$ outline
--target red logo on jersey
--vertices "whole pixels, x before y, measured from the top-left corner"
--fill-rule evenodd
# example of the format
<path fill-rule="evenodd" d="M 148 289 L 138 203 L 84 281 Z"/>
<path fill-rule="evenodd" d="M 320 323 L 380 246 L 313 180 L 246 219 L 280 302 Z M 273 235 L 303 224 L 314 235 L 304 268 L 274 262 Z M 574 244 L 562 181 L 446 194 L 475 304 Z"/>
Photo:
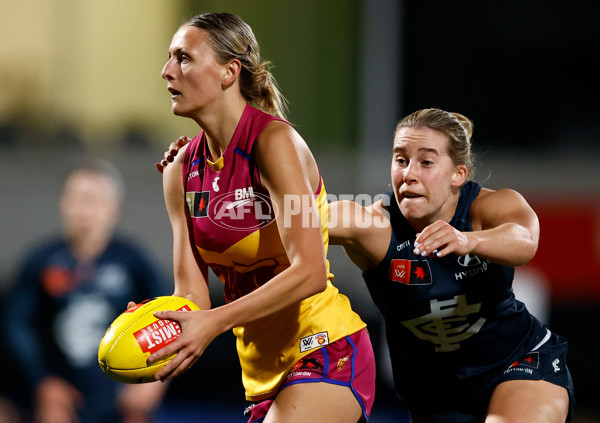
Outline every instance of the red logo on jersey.
<path fill-rule="evenodd" d="M 408 285 L 427 285 L 432 283 L 428 261 L 399 259 L 392 259 L 391 262 L 388 277 L 390 281 L 399 282 Z"/>
<path fill-rule="evenodd" d="M 392 259 L 391 263 L 388 278 L 392 281 L 408 284 L 410 283 L 411 261 L 403 259 Z"/>
<path fill-rule="evenodd" d="M 197 192 L 193 191 L 188 191 L 190 192 L 186 192 L 186 202 L 191 216 L 194 218 L 206 217 L 207 215 L 208 206 L 210 202 L 210 192 L 208 191 Z"/>
<path fill-rule="evenodd" d="M 416 278 L 419 279 L 423 280 L 425 278 L 426 274 L 423 268 L 424 267 L 418 266 L 415 270 L 414 275 L 415 273 Z"/>

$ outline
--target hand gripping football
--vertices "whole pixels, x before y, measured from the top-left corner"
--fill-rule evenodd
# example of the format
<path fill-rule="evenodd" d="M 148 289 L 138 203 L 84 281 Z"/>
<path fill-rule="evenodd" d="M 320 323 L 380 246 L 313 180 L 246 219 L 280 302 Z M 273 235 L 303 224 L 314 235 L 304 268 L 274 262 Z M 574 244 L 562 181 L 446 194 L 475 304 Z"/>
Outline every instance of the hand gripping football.
<path fill-rule="evenodd" d="M 154 316 L 153 312 L 163 310 L 186 311 L 199 310 L 198 306 L 187 298 L 172 296 L 160 296 L 138 304 L 133 308 L 127 310 L 117 317 L 107 330 L 100 343 L 98 353 L 98 359 L 101 369 L 110 377 L 120 382 L 129 383 L 143 383 L 155 381 L 154 375 L 164 367 L 176 354 L 171 355 L 157 362 L 147 363 L 147 357 L 177 339 L 181 332 L 181 327 L 177 321 L 159 319 Z"/>

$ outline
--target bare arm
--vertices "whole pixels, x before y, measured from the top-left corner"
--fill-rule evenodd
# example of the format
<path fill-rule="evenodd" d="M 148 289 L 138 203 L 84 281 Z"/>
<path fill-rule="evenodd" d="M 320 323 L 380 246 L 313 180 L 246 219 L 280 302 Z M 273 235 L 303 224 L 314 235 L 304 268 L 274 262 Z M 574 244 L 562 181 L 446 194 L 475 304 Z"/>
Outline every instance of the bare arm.
<path fill-rule="evenodd" d="M 539 222 L 536 214 L 522 196 L 514 190 L 504 189 L 496 191 L 484 189 L 479 196 L 473 203 L 471 208 L 473 228 L 473 232 L 459 232 L 447 223 L 442 221 L 434 222 L 417 235 L 418 251 L 426 255 L 438 250 L 437 255 L 442 256 L 452 253 L 459 255 L 473 254 L 497 263 L 510 266 L 516 266 L 525 264 L 533 258 L 537 250 L 539 239 Z"/>
<path fill-rule="evenodd" d="M 177 156 L 172 164 L 164 169 L 163 178 L 163 187 L 166 206 L 173 232 L 173 258 L 175 289 L 174 295 L 186 297 L 195 302 L 202 310 L 210 309 L 210 301 L 208 287 L 208 270 L 207 266 L 200 257 L 193 241 L 191 219 L 186 205 L 184 189 L 182 179 L 182 164 L 185 148 L 184 146 L 182 153 Z"/>
<path fill-rule="evenodd" d="M 539 240 L 539 222 L 536 214 L 526 201 L 518 192 L 508 189 L 504 189 L 496 191 L 485 191 L 473 204 L 472 213 L 475 223 L 481 225 L 480 230 L 474 231 L 472 236 L 474 245 L 472 252 L 481 257 L 487 258 L 497 263 L 515 266 L 526 264 L 534 257 L 537 251 Z"/>
<path fill-rule="evenodd" d="M 351 260 L 362 270 L 367 270 L 377 265 L 385 256 L 390 241 L 391 227 L 389 220 L 382 213 L 382 204 L 381 200 L 369 206 L 364 207 L 353 201 L 344 200 L 331 203 L 329 209 L 330 213 L 329 228 L 330 243 L 334 245 L 341 245 Z"/>

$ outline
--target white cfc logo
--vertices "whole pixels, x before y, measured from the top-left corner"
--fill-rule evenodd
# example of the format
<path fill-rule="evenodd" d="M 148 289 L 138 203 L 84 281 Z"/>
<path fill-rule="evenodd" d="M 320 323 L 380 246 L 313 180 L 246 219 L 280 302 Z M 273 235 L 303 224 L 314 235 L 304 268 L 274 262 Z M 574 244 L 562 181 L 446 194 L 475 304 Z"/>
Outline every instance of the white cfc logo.
<path fill-rule="evenodd" d="M 212 189 L 215 191 L 213 192 L 218 192 L 220 189 L 217 183 L 220 178 L 221 177 L 216 177 L 213 182 L 212 185 Z"/>
<path fill-rule="evenodd" d="M 478 313 L 482 304 L 468 304 L 464 295 L 458 295 L 451 299 L 440 301 L 436 299 L 430 300 L 430 313 L 413 319 L 401 322 L 418 338 L 429 341 L 434 344 L 436 352 L 446 352 L 460 349 L 460 342 L 466 340 L 480 331 L 486 319 L 481 317 L 471 325 L 467 318 L 469 315 Z"/>

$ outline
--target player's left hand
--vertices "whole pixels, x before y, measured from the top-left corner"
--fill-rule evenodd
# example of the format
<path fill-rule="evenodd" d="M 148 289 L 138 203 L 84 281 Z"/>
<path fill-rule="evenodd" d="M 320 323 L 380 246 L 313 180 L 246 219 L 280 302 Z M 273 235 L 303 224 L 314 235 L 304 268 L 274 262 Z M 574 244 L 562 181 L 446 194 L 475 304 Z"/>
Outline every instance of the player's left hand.
<path fill-rule="evenodd" d="M 472 250 L 467 234 L 456 229 L 448 223 L 442 220 L 439 220 L 426 227 L 416 236 L 414 253 L 418 255 L 437 257 L 443 257 L 451 253 L 461 256 L 469 254 Z"/>

